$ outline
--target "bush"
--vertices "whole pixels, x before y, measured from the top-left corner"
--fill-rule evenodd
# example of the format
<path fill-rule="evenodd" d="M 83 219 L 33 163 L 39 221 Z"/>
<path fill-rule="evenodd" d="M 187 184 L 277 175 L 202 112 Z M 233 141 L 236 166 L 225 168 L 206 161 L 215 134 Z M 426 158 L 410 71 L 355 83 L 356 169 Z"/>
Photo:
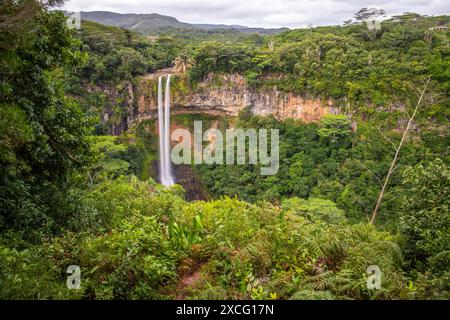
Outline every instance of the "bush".
<path fill-rule="evenodd" d="M 406 169 L 403 174 L 404 194 L 401 200 L 401 208 L 400 229 L 405 241 L 403 246 L 406 258 L 411 268 L 416 268 L 420 271 L 430 270 L 436 273 L 447 273 L 450 260 L 450 239 L 449 235 L 450 229 L 450 170 L 442 160 L 438 159 L 432 162 L 417 165 Z"/>
<path fill-rule="evenodd" d="M 295 197 L 287 199 L 282 202 L 282 208 L 284 211 L 288 211 L 292 212 L 309 220 L 313 222 L 322 221 L 335 224 L 345 222 L 346 220 L 343 212 L 339 209 L 336 206 L 332 201 L 322 199 L 314 198 L 307 199 L 307 200 Z"/>
<path fill-rule="evenodd" d="M 10 248 L 0 245 L 0 299 L 73 299 L 81 297 L 80 293 L 75 290 L 68 290 L 66 286 L 64 272 L 50 262 L 38 247 L 32 247 L 27 249 L 21 250 Z"/>

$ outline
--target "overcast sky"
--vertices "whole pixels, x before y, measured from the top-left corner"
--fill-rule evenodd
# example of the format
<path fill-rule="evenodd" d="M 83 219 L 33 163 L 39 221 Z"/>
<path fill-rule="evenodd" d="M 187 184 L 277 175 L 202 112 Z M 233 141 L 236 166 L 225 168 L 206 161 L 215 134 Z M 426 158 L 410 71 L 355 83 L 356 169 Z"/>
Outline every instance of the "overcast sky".
<path fill-rule="evenodd" d="M 64 9 L 70 11 L 111 11 L 121 13 L 157 13 L 172 16 L 183 22 L 196 23 L 231 24 L 237 24 L 258 27 L 288 27 L 293 28 L 298 27 L 339 24 L 350 18 L 362 7 L 375 7 L 384 9 L 390 15 L 406 12 L 415 12 L 430 15 L 449 14 L 449 0 L 399 0 L 395 1 L 383 0 L 360 1 L 354 0 L 157 0 L 66 0 Z"/>

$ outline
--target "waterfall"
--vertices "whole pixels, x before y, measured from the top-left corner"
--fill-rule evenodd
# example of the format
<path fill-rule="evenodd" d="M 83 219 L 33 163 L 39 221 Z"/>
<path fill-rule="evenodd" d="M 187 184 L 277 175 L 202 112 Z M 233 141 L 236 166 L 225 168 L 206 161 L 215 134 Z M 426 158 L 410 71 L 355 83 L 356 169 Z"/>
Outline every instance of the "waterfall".
<path fill-rule="evenodd" d="M 163 105 L 163 86 L 162 84 L 163 76 L 160 76 L 158 80 L 158 117 L 159 139 L 160 163 L 160 183 L 166 186 L 174 185 L 174 180 L 172 176 L 171 164 L 170 151 L 170 75 L 167 76 L 165 91 L 164 106 Z"/>

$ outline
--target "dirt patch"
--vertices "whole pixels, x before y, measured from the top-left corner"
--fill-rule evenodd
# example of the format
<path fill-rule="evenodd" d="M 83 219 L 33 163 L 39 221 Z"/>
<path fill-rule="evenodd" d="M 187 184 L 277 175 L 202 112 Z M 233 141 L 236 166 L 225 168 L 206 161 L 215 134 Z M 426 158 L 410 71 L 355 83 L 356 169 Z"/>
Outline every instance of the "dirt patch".
<path fill-rule="evenodd" d="M 200 280 L 201 276 L 200 270 L 195 271 L 195 272 L 183 275 L 177 287 L 177 293 L 176 300 L 184 300 L 185 298 L 186 292 L 186 288 L 191 287 L 199 280 Z"/>
<path fill-rule="evenodd" d="M 176 291 L 176 300 L 184 300 L 186 296 L 188 288 L 192 287 L 202 278 L 201 269 L 202 265 L 194 265 L 192 259 L 187 259 L 181 263 L 180 269 L 183 273 L 177 286 Z"/>

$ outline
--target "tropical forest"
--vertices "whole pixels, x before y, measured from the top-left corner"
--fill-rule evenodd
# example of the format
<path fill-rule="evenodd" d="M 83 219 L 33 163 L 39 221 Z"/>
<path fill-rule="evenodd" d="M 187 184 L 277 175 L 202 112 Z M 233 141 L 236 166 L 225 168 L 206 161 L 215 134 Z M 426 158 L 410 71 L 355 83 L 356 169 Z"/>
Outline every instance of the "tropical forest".
<path fill-rule="evenodd" d="M 363 8 L 349 15 L 345 23 L 293 28 L 255 28 L 238 26 L 189 24 L 160 14 L 120 14 L 106 11 L 73 13 L 62 9 L 63 0 L 2 0 L 0 10 L 0 299 L 113 300 L 444 300 L 450 299 L 450 142 L 449 137 L 450 97 L 450 16 L 409 12 L 387 16 L 375 26 L 365 22 L 375 15 L 385 14 L 383 9 Z M 240 144 L 217 148 L 228 133 L 238 129 L 245 134 Z M 252 131 L 258 139 L 259 150 L 265 146 L 272 162 L 253 158 Z M 183 163 L 173 159 L 183 140 Z M 228 156 L 241 148 L 243 155 L 231 164 Z M 209 161 L 204 152 L 213 148 L 215 161 Z M 192 133 L 192 137 L 177 139 L 175 132 Z M 200 123 L 203 127 L 199 137 L 193 134 Z"/>

